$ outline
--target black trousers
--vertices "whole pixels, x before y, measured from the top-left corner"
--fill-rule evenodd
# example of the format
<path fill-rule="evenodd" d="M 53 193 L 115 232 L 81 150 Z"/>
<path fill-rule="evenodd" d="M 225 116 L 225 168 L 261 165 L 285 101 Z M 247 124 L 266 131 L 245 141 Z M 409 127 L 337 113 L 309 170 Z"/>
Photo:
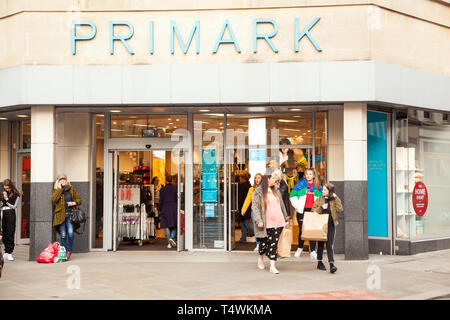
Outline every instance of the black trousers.
<path fill-rule="evenodd" d="M 305 240 L 303 240 L 301 239 L 302 231 L 303 217 L 303 213 L 301 213 L 297 212 L 297 220 L 299 228 L 298 243 L 298 248 L 303 248 Z M 317 241 L 309 241 L 309 245 L 310 251 L 315 251 L 316 249 L 316 247 Z M 305 207 L 304 212 L 309 212 L 312 210 L 308 208 L 306 208 Z"/>
<path fill-rule="evenodd" d="M 327 241 L 319 241 L 318 243 L 317 260 L 321 261 L 323 257 L 323 251 L 325 243 L 326 243 L 327 253 L 329 263 L 333 263 L 334 261 L 334 255 L 333 248 L 335 233 L 335 228 L 333 220 L 331 214 L 329 216 L 328 224 Z"/>
<path fill-rule="evenodd" d="M 277 259 L 277 250 L 279 238 L 283 229 L 283 227 L 278 227 L 280 228 L 268 228 L 266 229 L 267 233 L 268 236 L 264 238 L 256 238 L 259 242 L 259 254 L 261 255 L 266 254 L 269 259 L 272 260 L 276 261 Z"/>
<path fill-rule="evenodd" d="M 2 225 L 3 237 L 3 242 L 5 246 L 5 252 L 11 254 L 13 253 L 14 247 L 15 230 L 16 226 L 16 217 L 15 210 L 4 210 L 3 213 Z"/>

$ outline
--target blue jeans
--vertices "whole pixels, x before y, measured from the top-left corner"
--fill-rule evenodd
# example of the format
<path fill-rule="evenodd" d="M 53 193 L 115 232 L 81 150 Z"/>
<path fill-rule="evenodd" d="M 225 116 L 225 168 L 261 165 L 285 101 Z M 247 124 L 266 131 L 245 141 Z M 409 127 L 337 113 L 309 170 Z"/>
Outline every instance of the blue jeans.
<path fill-rule="evenodd" d="M 176 233 L 177 229 L 175 228 L 166 228 L 166 235 L 168 243 L 170 244 L 170 239 L 175 239 L 176 235 Z"/>
<path fill-rule="evenodd" d="M 255 238 L 256 244 L 259 244 L 260 243 L 258 239 L 258 237 L 257 239 L 255 234 Z M 251 211 L 251 217 L 254 222 L 254 220 L 253 211 Z"/>
<path fill-rule="evenodd" d="M 65 247 L 67 252 L 72 252 L 73 247 L 74 233 L 74 229 L 72 224 L 70 221 L 70 216 L 66 214 L 66 218 L 64 222 L 59 226 L 59 230 L 61 238 L 61 245 Z M 67 230 L 66 232 L 66 228 L 67 226 Z"/>
<path fill-rule="evenodd" d="M 249 219 L 247 220 L 241 220 L 241 237 L 240 242 L 246 242 L 247 233 L 246 226 L 248 227 L 252 234 L 253 232 L 254 234 L 254 230 L 252 221 Z"/>

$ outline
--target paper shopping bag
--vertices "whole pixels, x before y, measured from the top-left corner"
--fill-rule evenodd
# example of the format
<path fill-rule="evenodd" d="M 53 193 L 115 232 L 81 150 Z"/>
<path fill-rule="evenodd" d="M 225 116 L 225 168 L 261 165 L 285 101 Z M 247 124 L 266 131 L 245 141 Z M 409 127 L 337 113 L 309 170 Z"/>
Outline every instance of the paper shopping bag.
<path fill-rule="evenodd" d="M 278 246 L 277 251 L 278 249 L 278 256 L 284 258 L 290 257 L 291 255 L 291 249 L 293 233 L 292 226 L 291 224 L 287 224 L 283 229 L 279 239 Z"/>
<path fill-rule="evenodd" d="M 305 212 L 304 214 L 301 239 L 306 240 L 327 241 L 328 224 L 329 214 L 319 214 L 315 212 Z"/>

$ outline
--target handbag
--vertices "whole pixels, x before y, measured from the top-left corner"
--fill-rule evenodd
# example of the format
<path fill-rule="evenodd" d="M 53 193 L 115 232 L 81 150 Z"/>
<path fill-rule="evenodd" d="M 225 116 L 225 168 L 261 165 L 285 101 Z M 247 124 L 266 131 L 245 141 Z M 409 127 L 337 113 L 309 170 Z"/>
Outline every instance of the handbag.
<path fill-rule="evenodd" d="M 315 212 L 311 211 L 311 212 L 304 212 L 302 231 L 301 239 L 304 240 L 327 241 L 328 225 L 329 214 L 319 214 Z"/>
<path fill-rule="evenodd" d="M 291 249 L 293 234 L 292 225 L 288 223 L 283 229 L 279 239 L 277 251 L 279 257 L 286 258 L 291 257 Z"/>
<path fill-rule="evenodd" d="M 83 232 L 81 233 L 79 233 L 75 231 L 77 234 L 81 234 L 84 233 L 86 221 L 87 221 L 86 215 L 84 211 L 78 207 L 74 207 L 70 212 L 70 222 L 74 225 L 75 229 L 78 229 L 81 224 L 83 224 Z"/>

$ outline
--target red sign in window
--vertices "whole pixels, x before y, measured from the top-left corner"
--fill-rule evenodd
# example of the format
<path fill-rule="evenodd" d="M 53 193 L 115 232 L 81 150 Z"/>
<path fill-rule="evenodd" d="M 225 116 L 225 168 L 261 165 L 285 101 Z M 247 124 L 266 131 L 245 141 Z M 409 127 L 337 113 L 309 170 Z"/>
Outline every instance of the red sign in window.
<path fill-rule="evenodd" d="M 413 190 L 412 198 L 413 206 L 415 213 L 419 216 L 423 216 L 425 213 L 427 209 L 428 203 L 428 196 L 427 189 L 424 183 L 422 182 L 417 182 Z"/>

